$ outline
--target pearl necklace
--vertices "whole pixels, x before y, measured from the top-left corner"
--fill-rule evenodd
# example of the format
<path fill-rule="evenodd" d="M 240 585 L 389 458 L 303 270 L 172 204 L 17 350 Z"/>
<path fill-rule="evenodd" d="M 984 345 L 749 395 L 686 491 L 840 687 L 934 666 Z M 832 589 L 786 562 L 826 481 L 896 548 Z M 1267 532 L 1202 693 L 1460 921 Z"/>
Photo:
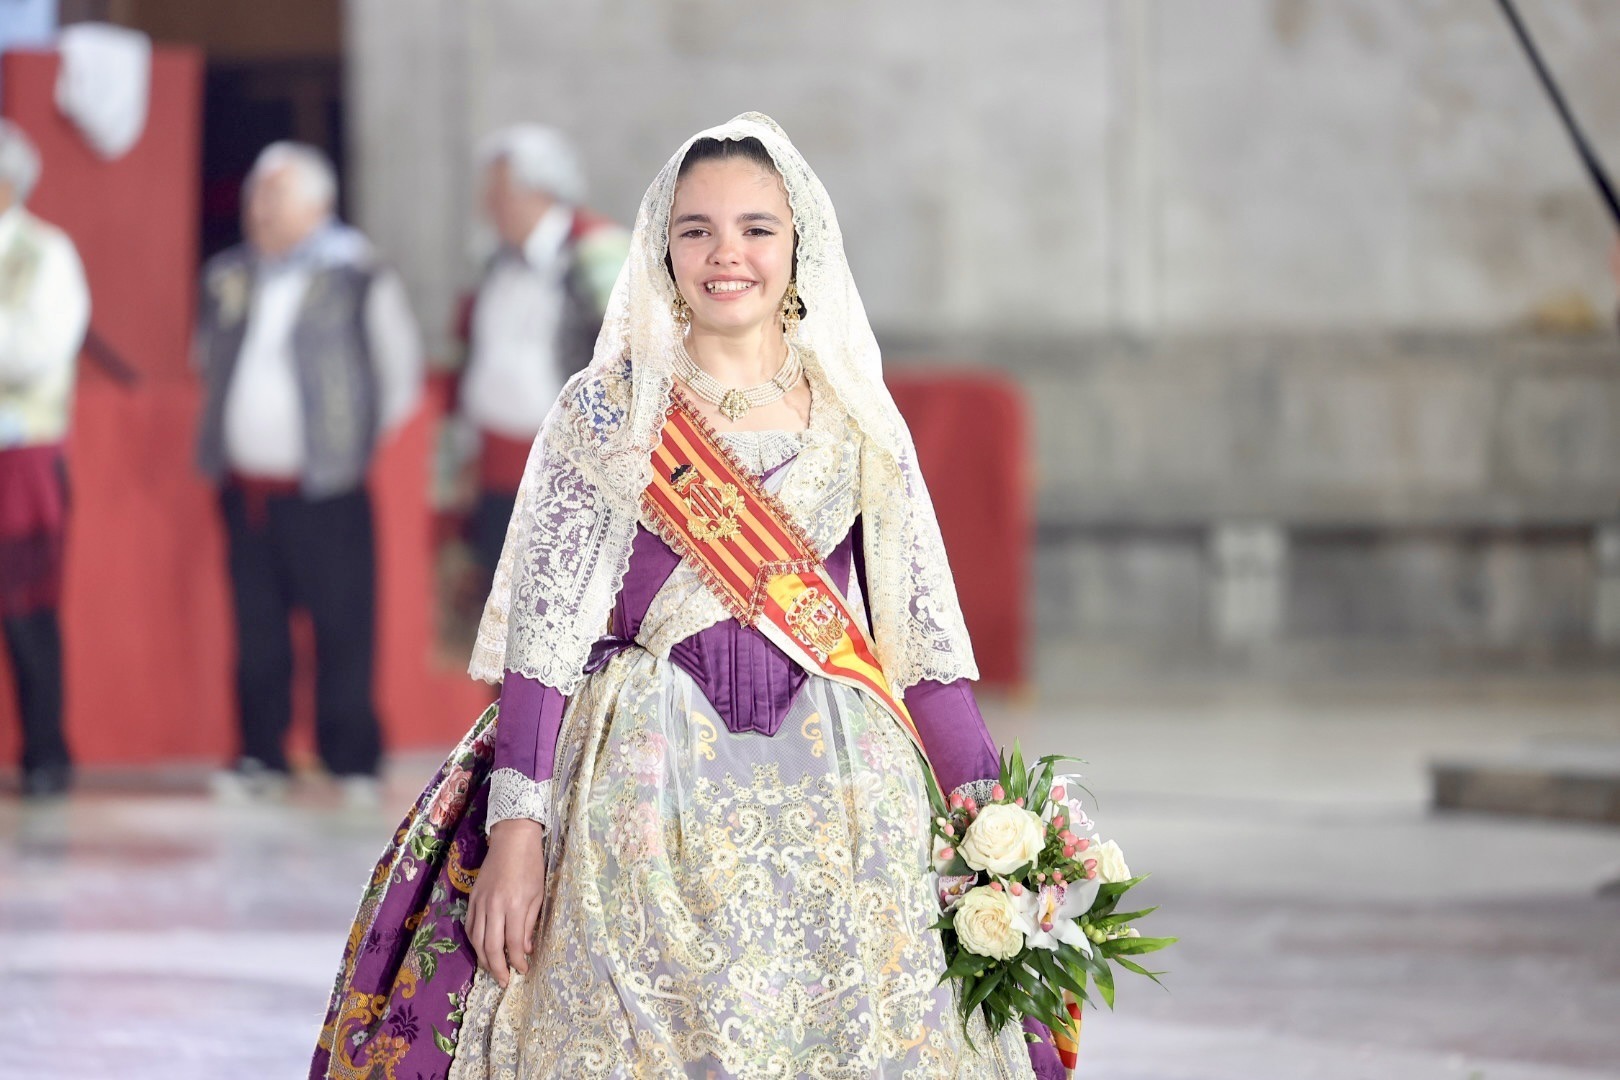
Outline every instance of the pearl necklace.
<path fill-rule="evenodd" d="M 766 382 L 745 388 L 727 387 L 697 365 L 684 347 L 684 343 L 678 341 L 674 372 L 697 396 L 714 405 L 729 421 L 736 422 L 751 410 L 778 401 L 794 388 L 802 377 L 803 365 L 797 348 L 789 344 L 786 359 L 778 371 Z"/>

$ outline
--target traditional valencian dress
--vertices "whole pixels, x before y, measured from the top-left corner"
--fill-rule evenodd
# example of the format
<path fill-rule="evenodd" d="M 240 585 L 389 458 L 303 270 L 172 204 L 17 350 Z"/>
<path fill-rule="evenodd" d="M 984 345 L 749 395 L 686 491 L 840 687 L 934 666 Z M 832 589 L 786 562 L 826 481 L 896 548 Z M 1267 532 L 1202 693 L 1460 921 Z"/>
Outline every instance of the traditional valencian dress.
<path fill-rule="evenodd" d="M 945 790 L 988 788 L 997 758 L 967 683 L 976 674 L 939 534 L 908 434 L 881 382 L 876 345 L 854 289 L 827 194 L 774 122 L 750 113 L 703 136 L 760 139 L 778 165 L 795 215 L 798 288 L 808 310 L 796 336 L 812 395 L 809 430 L 714 434 L 684 408 L 670 372 L 678 337 L 665 258 L 668 215 L 684 145 L 649 189 L 591 368 L 569 383 L 533 449 L 473 661 L 473 674 L 502 681 L 501 702 L 478 720 L 407 816 L 364 892 L 310 1076 L 476 1080 L 554 1077 L 1030 1077 L 1030 1056 L 1016 1027 L 993 1039 L 977 1021 L 966 1038 L 943 963 L 928 825 L 929 767 Z M 490 822 L 530 817 L 547 826 L 547 891 L 530 972 L 501 989 L 476 963 L 462 926 Z M 768 550 L 750 577 L 751 548 Z"/>

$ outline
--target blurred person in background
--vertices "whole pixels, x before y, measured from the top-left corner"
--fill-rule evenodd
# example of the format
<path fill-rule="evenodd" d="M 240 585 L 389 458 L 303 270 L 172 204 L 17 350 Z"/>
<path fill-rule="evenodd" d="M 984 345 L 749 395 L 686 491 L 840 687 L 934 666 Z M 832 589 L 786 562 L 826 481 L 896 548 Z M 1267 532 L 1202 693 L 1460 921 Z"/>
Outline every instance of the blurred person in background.
<path fill-rule="evenodd" d="M 30 214 L 24 206 L 40 173 L 39 155 L 21 128 L 0 120 L 0 616 L 22 723 L 23 792 L 33 798 L 65 793 L 71 780 L 71 756 L 63 734 L 62 644 L 58 616 L 68 498 L 63 450 L 69 427 L 77 356 L 89 322 L 89 295 L 80 259 L 71 240 L 60 230 Z"/>
<path fill-rule="evenodd" d="M 220 486 L 235 610 L 240 751 L 234 767 L 216 776 L 216 792 L 227 798 L 271 797 L 285 790 L 289 767 L 282 743 L 290 722 L 292 655 L 288 616 L 296 606 L 308 611 L 315 631 L 316 733 L 319 757 L 354 805 L 375 802 L 382 740 L 372 695 L 376 587 L 373 511 L 366 485 L 368 467 L 381 440 L 410 416 L 420 396 L 424 364 L 418 330 L 398 275 L 382 265 L 367 238 L 335 218 L 337 183 L 331 164 L 315 147 L 280 141 L 261 152 L 244 187 L 244 243 L 219 254 L 204 267 L 196 351 L 207 392 L 198 447 L 200 469 Z"/>
<path fill-rule="evenodd" d="M 476 592 L 481 600 L 494 573 L 531 445 L 566 379 L 589 364 L 611 290 L 628 253 L 629 233 L 622 226 L 583 207 L 587 185 L 576 151 L 561 131 L 529 123 L 505 128 L 489 137 L 480 150 L 484 215 L 500 241 L 500 250 L 489 263 L 471 308 L 469 356 L 459 392 L 460 412 L 478 434 L 477 497 L 469 524 L 469 540 L 482 577 Z"/>

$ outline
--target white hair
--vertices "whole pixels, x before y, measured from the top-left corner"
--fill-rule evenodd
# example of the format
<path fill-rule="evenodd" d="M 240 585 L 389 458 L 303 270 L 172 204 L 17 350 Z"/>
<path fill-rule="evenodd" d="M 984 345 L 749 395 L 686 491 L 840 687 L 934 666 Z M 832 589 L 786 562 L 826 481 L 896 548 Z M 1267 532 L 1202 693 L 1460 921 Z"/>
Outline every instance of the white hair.
<path fill-rule="evenodd" d="M 40 173 L 41 164 L 39 155 L 31 140 L 20 126 L 8 120 L 0 120 L 0 182 L 8 182 L 12 185 L 15 202 L 20 205 L 26 202 L 34 188 Z"/>
<path fill-rule="evenodd" d="M 505 161 L 512 182 L 522 189 L 546 193 L 567 205 L 574 206 L 582 203 L 586 195 L 586 180 L 580 160 L 570 140 L 560 130 L 540 124 L 520 124 L 501 129 L 486 137 L 479 146 L 478 161 L 484 168 Z"/>
<path fill-rule="evenodd" d="M 290 141 L 277 141 L 266 146 L 257 157 L 244 185 L 244 193 L 250 192 L 257 181 L 269 173 L 285 167 L 292 168 L 301 196 L 310 203 L 318 206 L 335 207 L 338 190 L 336 172 L 327 155 L 316 147 L 308 144 Z"/>

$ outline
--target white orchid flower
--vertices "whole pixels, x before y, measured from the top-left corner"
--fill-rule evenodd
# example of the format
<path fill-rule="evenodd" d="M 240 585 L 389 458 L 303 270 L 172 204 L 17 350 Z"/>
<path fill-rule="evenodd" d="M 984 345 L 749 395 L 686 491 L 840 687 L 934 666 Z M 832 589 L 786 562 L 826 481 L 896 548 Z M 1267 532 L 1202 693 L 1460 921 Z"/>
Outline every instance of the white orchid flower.
<path fill-rule="evenodd" d="M 937 881 L 937 888 L 941 909 L 947 913 L 954 911 L 968 892 L 978 884 L 978 876 L 972 873 L 964 875 L 939 875 Z"/>
<path fill-rule="evenodd" d="M 1064 884 L 1048 884 L 1036 890 L 1026 889 L 1013 899 L 1018 924 L 1030 946 L 1056 951 L 1060 944 L 1070 944 L 1088 956 L 1092 948 L 1077 920 L 1089 911 L 1096 898 L 1101 883 L 1089 880 Z"/>

